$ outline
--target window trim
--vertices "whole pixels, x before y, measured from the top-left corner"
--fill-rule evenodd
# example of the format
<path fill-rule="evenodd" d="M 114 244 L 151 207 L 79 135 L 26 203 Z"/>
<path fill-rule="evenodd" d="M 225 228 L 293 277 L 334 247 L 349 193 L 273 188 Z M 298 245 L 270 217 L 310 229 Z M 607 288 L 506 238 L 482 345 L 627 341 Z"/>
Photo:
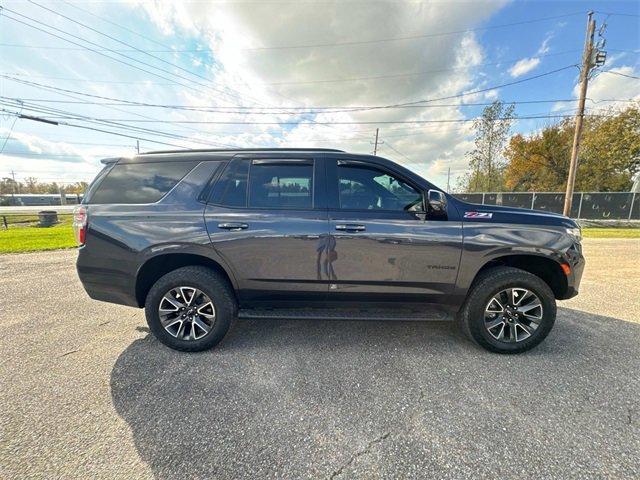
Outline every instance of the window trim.
<path fill-rule="evenodd" d="M 336 193 L 336 198 L 337 206 L 329 210 L 349 212 L 364 212 L 371 213 L 375 212 L 405 214 L 426 214 L 426 204 L 425 191 L 407 178 L 391 169 L 384 166 L 368 162 L 356 160 L 343 160 L 337 159 L 335 167 L 335 179 L 328 179 L 331 181 L 335 180 L 338 187 Z M 421 195 L 423 211 L 412 211 L 389 209 L 370 209 L 342 208 L 340 205 L 340 193 L 339 184 L 340 180 L 339 171 L 340 166 L 356 168 L 361 168 L 380 171 L 397 179 L 401 180 L 416 190 Z"/>

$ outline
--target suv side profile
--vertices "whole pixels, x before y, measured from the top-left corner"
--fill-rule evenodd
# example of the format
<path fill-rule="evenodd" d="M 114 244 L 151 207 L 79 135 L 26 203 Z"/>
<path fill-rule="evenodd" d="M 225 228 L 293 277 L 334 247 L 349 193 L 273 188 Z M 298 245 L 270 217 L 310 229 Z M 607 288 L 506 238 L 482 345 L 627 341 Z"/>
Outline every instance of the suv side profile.
<path fill-rule="evenodd" d="M 150 329 L 161 342 L 179 351 L 207 350 L 221 341 L 235 318 L 283 318 L 373 320 L 457 320 L 469 338 L 488 350 L 501 353 L 519 353 L 534 347 L 548 335 L 556 318 L 556 300 L 576 296 L 584 266 L 578 224 L 562 215 L 493 205 L 468 204 L 448 194 L 406 168 L 383 158 L 327 149 L 252 149 L 244 150 L 205 150 L 152 152 L 134 157 L 102 160 L 105 166 L 90 186 L 73 220 L 80 245 L 76 270 L 90 298 L 144 309 Z"/>

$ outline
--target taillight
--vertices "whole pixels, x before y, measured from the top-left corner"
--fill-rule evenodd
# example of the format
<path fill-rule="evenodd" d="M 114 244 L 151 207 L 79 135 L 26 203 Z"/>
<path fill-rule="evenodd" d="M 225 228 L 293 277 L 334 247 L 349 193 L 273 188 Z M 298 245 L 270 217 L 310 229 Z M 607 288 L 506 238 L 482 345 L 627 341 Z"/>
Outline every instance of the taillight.
<path fill-rule="evenodd" d="M 79 246 L 84 246 L 87 227 L 87 210 L 85 206 L 81 205 L 74 210 L 73 227 L 75 234 L 76 240 Z"/>

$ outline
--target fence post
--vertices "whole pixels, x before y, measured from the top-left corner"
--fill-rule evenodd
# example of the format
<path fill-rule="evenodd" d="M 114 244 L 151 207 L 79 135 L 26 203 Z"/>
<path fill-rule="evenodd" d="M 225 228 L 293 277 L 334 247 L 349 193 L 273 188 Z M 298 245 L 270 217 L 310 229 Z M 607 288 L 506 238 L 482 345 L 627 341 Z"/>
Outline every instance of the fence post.
<path fill-rule="evenodd" d="M 583 202 L 583 198 L 584 192 L 580 192 L 580 197 L 578 210 L 577 219 L 580 219 L 581 217 L 581 211 Z"/>
<path fill-rule="evenodd" d="M 636 194 L 635 190 L 632 194 L 632 198 L 629 211 L 628 219 L 630 222 L 632 215 L 632 211 L 635 199 Z"/>
<path fill-rule="evenodd" d="M 533 192 L 531 206 L 532 211 L 534 208 L 535 200 L 536 196 L 536 192 Z"/>
<path fill-rule="evenodd" d="M 3 215 L 3 223 L 6 230 L 8 230 L 8 226 L 7 219 L 5 215 Z"/>

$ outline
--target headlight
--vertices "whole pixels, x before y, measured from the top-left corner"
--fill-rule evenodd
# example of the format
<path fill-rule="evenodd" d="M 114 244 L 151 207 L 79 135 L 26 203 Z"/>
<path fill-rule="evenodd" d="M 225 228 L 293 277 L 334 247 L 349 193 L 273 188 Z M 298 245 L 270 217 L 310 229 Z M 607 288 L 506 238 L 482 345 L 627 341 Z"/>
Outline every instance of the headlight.
<path fill-rule="evenodd" d="M 581 230 L 578 226 L 574 228 L 566 228 L 566 233 L 573 237 L 576 241 L 580 242 L 582 238 L 581 234 Z"/>

